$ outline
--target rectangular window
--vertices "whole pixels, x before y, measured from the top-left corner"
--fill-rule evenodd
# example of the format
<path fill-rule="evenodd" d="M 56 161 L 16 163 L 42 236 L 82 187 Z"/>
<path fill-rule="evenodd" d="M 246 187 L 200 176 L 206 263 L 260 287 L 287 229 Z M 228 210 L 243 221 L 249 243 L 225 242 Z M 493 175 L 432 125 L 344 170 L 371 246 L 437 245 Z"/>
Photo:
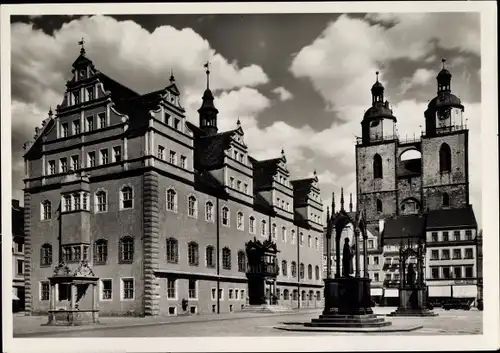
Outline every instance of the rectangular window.
<path fill-rule="evenodd" d="M 473 278 L 473 267 L 471 266 L 466 266 L 465 269 L 465 278 Z"/>
<path fill-rule="evenodd" d="M 245 296 L 245 291 L 243 288 L 240 292 L 240 298 L 241 300 L 245 300 L 246 299 Z"/>
<path fill-rule="evenodd" d="M 67 173 L 68 171 L 68 166 L 67 159 L 65 158 L 61 158 L 60 161 L 60 173 Z"/>
<path fill-rule="evenodd" d="M 123 299 L 127 299 L 129 300 L 134 299 L 134 280 L 131 278 L 125 278 L 127 279 L 122 279 L 123 291 L 122 293 Z"/>
<path fill-rule="evenodd" d="M 81 208 L 81 200 L 80 196 L 81 197 L 79 193 L 75 193 L 73 196 L 74 206 L 74 210 L 80 210 Z"/>
<path fill-rule="evenodd" d="M 368 249 L 373 249 L 374 247 L 374 241 L 372 240 L 368 240 Z"/>
<path fill-rule="evenodd" d="M 211 291 L 211 298 L 212 300 L 216 300 L 216 288 L 212 288 Z"/>
<path fill-rule="evenodd" d="M 72 93 L 73 97 L 73 101 L 74 105 L 76 105 L 80 103 L 80 92 L 78 91 L 76 91 Z"/>
<path fill-rule="evenodd" d="M 106 127 L 106 114 L 103 112 L 98 114 L 98 118 L 99 128 L 102 128 Z"/>
<path fill-rule="evenodd" d="M 100 151 L 100 163 L 101 165 L 108 164 L 109 161 L 108 156 L 108 151 L 107 149 L 103 149 L 101 150 Z"/>
<path fill-rule="evenodd" d="M 453 235 L 454 237 L 454 241 L 460 241 L 460 231 L 454 231 Z"/>
<path fill-rule="evenodd" d="M 460 267 L 454 267 L 454 277 L 455 279 L 459 279 L 462 278 L 462 268 Z"/>
<path fill-rule="evenodd" d="M 90 116 L 86 117 L 86 125 L 87 131 L 93 131 L 94 127 L 93 120 L 93 116 Z"/>
<path fill-rule="evenodd" d="M 50 175 L 52 175 L 56 173 L 56 165 L 54 160 L 50 161 L 48 163 L 49 170 L 48 171 L 49 176 Z"/>
<path fill-rule="evenodd" d="M 377 282 L 379 281 L 379 273 L 374 273 L 374 281 Z"/>
<path fill-rule="evenodd" d="M 223 289 L 219 289 L 219 300 L 223 300 Z"/>
<path fill-rule="evenodd" d="M 453 259 L 461 259 L 462 255 L 461 257 L 461 249 L 454 249 L 453 252 Z"/>
<path fill-rule="evenodd" d="M 437 250 L 432 250 L 431 255 L 431 260 L 438 260 L 439 258 L 439 251 Z"/>
<path fill-rule="evenodd" d="M 432 232 L 431 237 L 431 241 L 433 242 L 437 242 L 438 240 L 438 233 L 436 232 Z"/>
<path fill-rule="evenodd" d="M 448 242 L 449 240 L 449 234 L 446 230 L 444 233 L 443 231 L 443 242 Z"/>
<path fill-rule="evenodd" d="M 92 86 L 93 87 L 89 87 L 85 90 L 87 90 L 88 101 L 92 101 L 94 98 L 94 87 Z"/>
<path fill-rule="evenodd" d="M 50 296 L 50 289 L 49 282 L 47 282 L 43 281 L 45 282 L 40 282 L 40 300 L 43 301 L 48 301 Z"/>
<path fill-rule="evenodd" d="M 164 154 L 165 148 L 162 146 L 158 146 L 157 157 L 159 159 L 163 160 L 164 158 Z"/>
<path fill-rule="evenodd" d="M 465 259 L 472 259 L 473 257 L 473 249 L 471 248 L 466 248 L 465 251 Z"/>
<path fill-rule="evenodd" d="M 184 169 L 187 169 L 187 157 L 185 156 L 181 156 L 180 161 L 180 167 Z"/>
<path fill-rule="evenodd" d="M 233 289 L 229 289 L 228 292 L 228 299 L 234 299 L 233 296 Z"/>
<path fill-rule="evenodd" d="M 116 162 L 120 162 L 121 160 L 121 146 L 116 146 L 114 147 L 113 148 L 113 161 Z"/>
<path fill-rule="evenodd" d="M 177 165 L 177 156 L 175 151 L 170 151 L 169 158 L 169 162 L 172 164 Z"/>
<path fill-rule="evenodd" d="M 443 278 L 445 279 L 449 279 L 450 277 L 450 269 L 448 267 L 444 267 L 442 270 L 443 274 Z"/>
<path fill-rule="evenodd" d="M 181 129 L 180 128 L 180 120 L 176 118 L 174 120 L 174 128 L 177 130 Z"/>
<path fill-rule="evenodd" d="M 466 230 L 465 233 L 465 240 L 472 240 L 472 231 L 470 230 Z"/>
<path fill-rule="evenodd" d="M 79 162 L 79 156 L 77 155 L 75 155 L 71 157 L 72 169 L 74 171 L 80 169 Z"/>
<path fill-rule="evenodd" d="M 248 184 L 245 183 L 244 186 L 244 193 L 247 194 L 248 194 Z"/>
<path fill-rule="evenodd" d="M 442 259 L 445 260 L 449 260 L 450 258 L 450 254 L 449 250 L 442 250 Z"/>
<path fill-rule="evenodd" d="M 112 280 L 110 279 L 102 279 L 101 282 L 101 300 L 112 300 Z"/>
<path fill-rule="evenodd" d="M 88 152 L 88 167 L 94 167 L 96 165 L 95 152 Z"/>
<path fill-rule="evenodd" d="M 73 133 L 74 135 L 82 133 L 81 132 L 80 120 L 76 120 L 74 121 L 73 122 Z"/>
<path fill-rule="evenodd" d="M 64 211 L 71 211 L 72 209 L 72 204 L 71 195 L 65 195 L 63 196 L 64 202 Z"/>
<path fill-rule="evenodd" d="M 171 118 L 169 114 L 168 113 L 164 113 L 164 123 L 168 125 L 172 124 L 171 123 Z"/>
<path fill-rule="evenodd" d="M 64 139 L 64 137 L 68 137 L 69 135 L 69 130 L 68 125 L 67 123 L 63 123 L 62 125 L 61 123 L 61 135 Z"/>
<path fill-rule="evenodd" d="M 23 247 L 24 247 L 22 242 L 17 242 L 16 245 L 16 250 L 18 253 L 22 253 L 23 251 Z"/>
<path fill-rule="evenodd" d="M 431 268 L 431 278 L 434 279 L 439 279 L 439 268 L 435 267 L 436 268 Z"/>
<path fill-rule="evenodd" d="M 16 274 L 18 275 L 22 275 L 24 272 L 24 261 L 22 260 L 16 260 L 17 265 Z"/>
<path fill-rule="evenodd" d="M 188 294 L 188 298 L 191 299 L 197 299 L 197 281 L 195 280 L 190 279 L 189 281 Z"/>
<path fill-rule="evenodd" d="M 176 280 L 174 279 L 168 278 L 167 281 L 167 298 L 170 299 L 176 299 Z"/>
<path fill-rule="evenodd" d="M 380 257 L 376 256 L 374 258 L 374 264 L 377 265 L 379 264 L 379 258 Z"/>

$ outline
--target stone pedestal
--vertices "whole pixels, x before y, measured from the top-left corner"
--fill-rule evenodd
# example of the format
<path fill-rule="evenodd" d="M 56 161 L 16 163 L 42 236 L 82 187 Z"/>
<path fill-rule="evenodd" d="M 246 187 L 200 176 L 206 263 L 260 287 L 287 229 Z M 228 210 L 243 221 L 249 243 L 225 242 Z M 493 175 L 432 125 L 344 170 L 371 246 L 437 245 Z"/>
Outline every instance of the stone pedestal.
<path fill-rule="evenodd" d="M 374 315 L 371 307 L 370 278 L 354 277 L 345 277 L 347 278 L 325 279 L 325 291 L 324 295 L 325 301 L 325 307 L 322 315 L 317 319 L 312 319 L 310 323 L 304 323 L 308 327 L 382 327 L 391 325 L 391 323 Z"/>
<path fill-rule="evenodd" d="M 437 314 L 427 309 L 427 291 L 425 287 L 421 288 L 403 288 L 399 290 L 399 304 L 398 309 L 387 316 L 437 316 Z"/>

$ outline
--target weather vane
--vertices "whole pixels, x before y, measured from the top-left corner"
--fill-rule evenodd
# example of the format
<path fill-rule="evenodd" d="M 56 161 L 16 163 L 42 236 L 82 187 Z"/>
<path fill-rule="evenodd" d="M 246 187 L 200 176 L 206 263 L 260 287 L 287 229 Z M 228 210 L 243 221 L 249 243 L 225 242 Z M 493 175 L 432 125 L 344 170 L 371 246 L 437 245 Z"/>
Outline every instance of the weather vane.
<path fill-rule="evenodd" d="M 81 48 L 80 52 L 82 55 L 85 54 L 85 50 L 84 46 L 85 42 L 83 36 L 82 38 L 78 43 L 79 46 L 80 44 Z"/>
<path fill-rule="evenodd" d="M 207 89 L 209 89 L 209 76 L 210 72 L 209 67 L 210 64 L 208 60 L 204 66 L 207 70 L 206 69 L 207 81 Z"/>

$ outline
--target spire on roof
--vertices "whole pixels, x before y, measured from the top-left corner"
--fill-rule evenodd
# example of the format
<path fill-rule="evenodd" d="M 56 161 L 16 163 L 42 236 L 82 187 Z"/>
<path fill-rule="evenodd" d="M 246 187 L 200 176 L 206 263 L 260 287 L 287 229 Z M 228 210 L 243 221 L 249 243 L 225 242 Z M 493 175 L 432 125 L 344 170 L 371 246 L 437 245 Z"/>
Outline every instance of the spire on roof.
<path fill-rule="evenodd" d="M 175 78 L 173 73 L 173 69 L 171 69 L 171 74 L 169 80 L 172 85 L 175 81 Z"/>
<path fill-rule="evenodd" d="M 353 212 L 353 208 L 352 197 L 352 193 L 350 193 L 350 197 L 349 210 L 351 212 Z"/>
<path fill-rule="evenodd" d="M 343 186 L 341 189 L 341 201 L 340 199 L 341 205 L 341 210 L 344 210 L 344 201 Z"/>
<path fill-rule="evenodd" d="M 81 47 L 80 52 L 81 55 L 85 55 L 86 52 L 84 47 L 85 41 L 83 37 L 82 38 L 78 43 L 78 45 L 82 46 Z"/>
<path fill-rule="evenodd" d="M 335 194 L 336 193 L 332 192 L 332 215 L 335 214 Z"/>
<path fill-rule="evenodd" d="M 239 117 L 238 115 L 237 124 L 238 129 L 241 125 L 241 122 Z"/>
<path fill-rule="evenodd" d="M 53 112 L 51 108 L 51 107 L 50 105 L 48 114 L 49 118 L 52 118 L 53 114 Z"/>
<path fill-rule="evenodd" d="M 207 82 L 207 90 L 211 89 L 209 87 L 209 77 L 210 73 L 209 66 L 210 64 L 208 60 L 204 66 L 206 68 Z"/>

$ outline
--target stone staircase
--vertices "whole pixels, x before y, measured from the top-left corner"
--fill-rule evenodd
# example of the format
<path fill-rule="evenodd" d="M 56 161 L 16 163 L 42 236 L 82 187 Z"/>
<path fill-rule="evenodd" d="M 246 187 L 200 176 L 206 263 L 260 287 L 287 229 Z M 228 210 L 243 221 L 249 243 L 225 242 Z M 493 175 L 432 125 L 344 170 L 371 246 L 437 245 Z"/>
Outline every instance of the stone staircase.
<path fill-rule="evenodd" d="M 264 313 L 273 313 L 288 312 L 295 311 L 292 308 L 284 306 L 276 305 L 263 304 L 261 305 L 245 305 L 242 310 L 242 312 Z"/>
<path fill-rule="evenodd" d="M 391 325 L 391 322 L 385 321 L 385 319 L 373 314 L 353 315 L 349 315 L 329 314 L 327 315 L 320 315 L 318 319 L 313 319 L 308 323 L 304 323 L 304 326 L 309 327 L 334 327 L 357 328 L 362 328 L 383 327 Z"/>

